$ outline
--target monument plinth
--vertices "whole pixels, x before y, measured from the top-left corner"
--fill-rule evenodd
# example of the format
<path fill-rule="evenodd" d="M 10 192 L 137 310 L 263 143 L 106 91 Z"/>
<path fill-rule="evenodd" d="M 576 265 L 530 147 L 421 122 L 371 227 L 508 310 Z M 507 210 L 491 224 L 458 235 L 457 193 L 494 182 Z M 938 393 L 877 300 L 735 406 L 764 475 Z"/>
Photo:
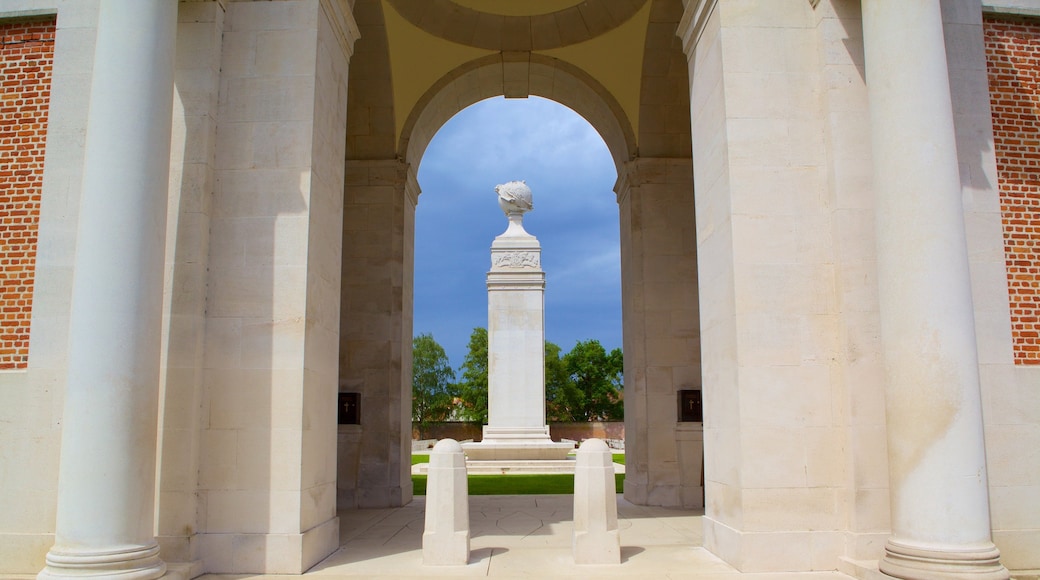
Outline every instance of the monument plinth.
<path fill-rule="evenodd" d="M 491 248 L 491 269 L 487 276 L 488 296 L 489 420 L 483 431 L 483 441 L 463 445 L 467 458 L 474 460 L 565 459 L 575 445 L 568 443 L 556 443 L 551 440 L 545 418 L 544 351 L 544 299 L 545 277 L 540 260 L 541 250 L 538 240 L 523 229 L 522 215 L 533 208 L 530 189 L 520 180 L 495 187 L 500 204 L 509 221 L 506 231 L 494 239 Z"/>

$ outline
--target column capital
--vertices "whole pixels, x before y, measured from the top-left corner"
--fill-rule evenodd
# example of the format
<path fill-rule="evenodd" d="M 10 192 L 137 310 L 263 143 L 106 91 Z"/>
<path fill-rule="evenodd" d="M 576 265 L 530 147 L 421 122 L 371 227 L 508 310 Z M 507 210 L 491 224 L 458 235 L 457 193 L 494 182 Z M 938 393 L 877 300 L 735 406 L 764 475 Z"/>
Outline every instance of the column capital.
<path fill-rule="evenodd" d="M 687 183 L 691 182 L 692 158 L 638 157 L 622 164 L 614 188 L 619 205 L 626 201 L 632 189 L 647 184 Z"/>

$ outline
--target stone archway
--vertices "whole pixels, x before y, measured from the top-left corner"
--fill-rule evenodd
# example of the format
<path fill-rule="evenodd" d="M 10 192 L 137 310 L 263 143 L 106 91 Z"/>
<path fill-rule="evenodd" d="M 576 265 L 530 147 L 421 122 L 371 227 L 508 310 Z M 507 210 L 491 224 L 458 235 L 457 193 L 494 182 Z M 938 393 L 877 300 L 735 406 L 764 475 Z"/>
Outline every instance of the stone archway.
<path fill-rule="evenodd" d="M 637 147 L 633 130 L 615 98 L 592 77 L 580 69 L 563 61 L 536 54 L 529 55 L 527 60 L 510 63 L 502 53 L 466 63 L 445 76 L 426 93 L 405 122 L 398 153 L 400 158 L 417 167 L 429 143 L 440 128 L 455 114 L 476 102 L 493 97 L 525 98 L 529 96 L 540 96 L 568 107 L 588 121 L 602 137 L 620 174 L 625 163 L 636 155 Z M 510 65 L 520 68 L 514 75 L 494 74 L 497 69 L 506 70 Z M 510 83 L 510 76 L 525 80 Z"/>
<path fill-rule="evenodd" d="M 593 64 L 575 65 L 566 54 L 510 50 L 475 54 L 432 80 L 406 111 L 396 109 L 407 103 L 387 69 L 393 64 L 389 46 L 405 25 L 393 8 L 411 4 L 369 0 L 356 4 L 357 20 L 369 23 L 373 32 L 363 30 L 352 65 L 344 233 L 343 304 L 341 334 L 341 391 L 361 392 L 367 425 L 340 430 L 339 506 L 401 505 L 411 498 L 409 471 L 410 359 L 414 214 L 419 192 L 415 173 L 427 146 L 438 129 L 456 113 L 479 100 L 502 95 L 511 98 L 541 96 L 569 107 L 589 122 L 605 141 L 616 166 L 621 235 L 628 467 L 625 496 L 636 504 L 702 506 L 700 430 L 678 424 L 678 391 L 701 388 L 695 227 L 686 70 L 675 28 L 682 11 L 681 2 L 669 0 L 642 3 L 628 25 L 646 26 L 628 49 L 644 64 L 633 69 L 639 90 L 626 95 L 611 78 L 601 83 Z M 424 30 L 410 33 L 431 42 L 423 33 L 442 34 L 423 24 Z"/>

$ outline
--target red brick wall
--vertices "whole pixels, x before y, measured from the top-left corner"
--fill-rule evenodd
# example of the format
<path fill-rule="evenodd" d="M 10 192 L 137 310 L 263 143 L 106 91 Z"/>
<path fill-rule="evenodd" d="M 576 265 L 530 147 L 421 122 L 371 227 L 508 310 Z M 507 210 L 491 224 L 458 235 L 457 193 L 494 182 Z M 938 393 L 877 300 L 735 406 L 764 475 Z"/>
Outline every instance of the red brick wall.
<path fill-rule="evenodd" d="M 984 21 L 985 38 L 1002 215 L 1006 265 L 1009 287 L 1015 363 L 1025 365 L 1040 365 L 1040 21 L 1004 20 L 987 16 Z"/>
<path fill-rule="evenodd" d="M 55 19 L 42 20 L 0 23 L 0 369 L 21 369 L 27 366 L 38 225 L 53 55 Z"/>

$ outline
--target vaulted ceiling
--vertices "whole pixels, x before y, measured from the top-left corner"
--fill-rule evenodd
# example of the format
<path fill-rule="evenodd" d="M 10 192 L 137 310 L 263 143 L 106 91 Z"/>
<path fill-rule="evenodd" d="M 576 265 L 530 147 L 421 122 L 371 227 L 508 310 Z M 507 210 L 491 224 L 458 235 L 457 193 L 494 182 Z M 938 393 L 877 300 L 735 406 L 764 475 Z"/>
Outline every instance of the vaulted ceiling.
<path fill-rule="evenodd" d="M 348 103 L 348 158 L 361 159 L 404 157 L 425 111 L 453 81 L 456 101 L 445 105 L 443 95 L 437 106 L 449 109 L 435 118 L 438 124 L 478 99 L 497 94 L 519 99 L 534 94 L 556 99 L 586 117 L 609 140 L 625 140 L 611 148 L 619 162 L 627 156 L 688 157 L 690 153 L 687 65 L 675 32 L 683 8 L 679 0 L 356 0 L 354 12 L 361 33 L 351 63 Z M 613 116 L 609 123 L 600 117 Z"/>

